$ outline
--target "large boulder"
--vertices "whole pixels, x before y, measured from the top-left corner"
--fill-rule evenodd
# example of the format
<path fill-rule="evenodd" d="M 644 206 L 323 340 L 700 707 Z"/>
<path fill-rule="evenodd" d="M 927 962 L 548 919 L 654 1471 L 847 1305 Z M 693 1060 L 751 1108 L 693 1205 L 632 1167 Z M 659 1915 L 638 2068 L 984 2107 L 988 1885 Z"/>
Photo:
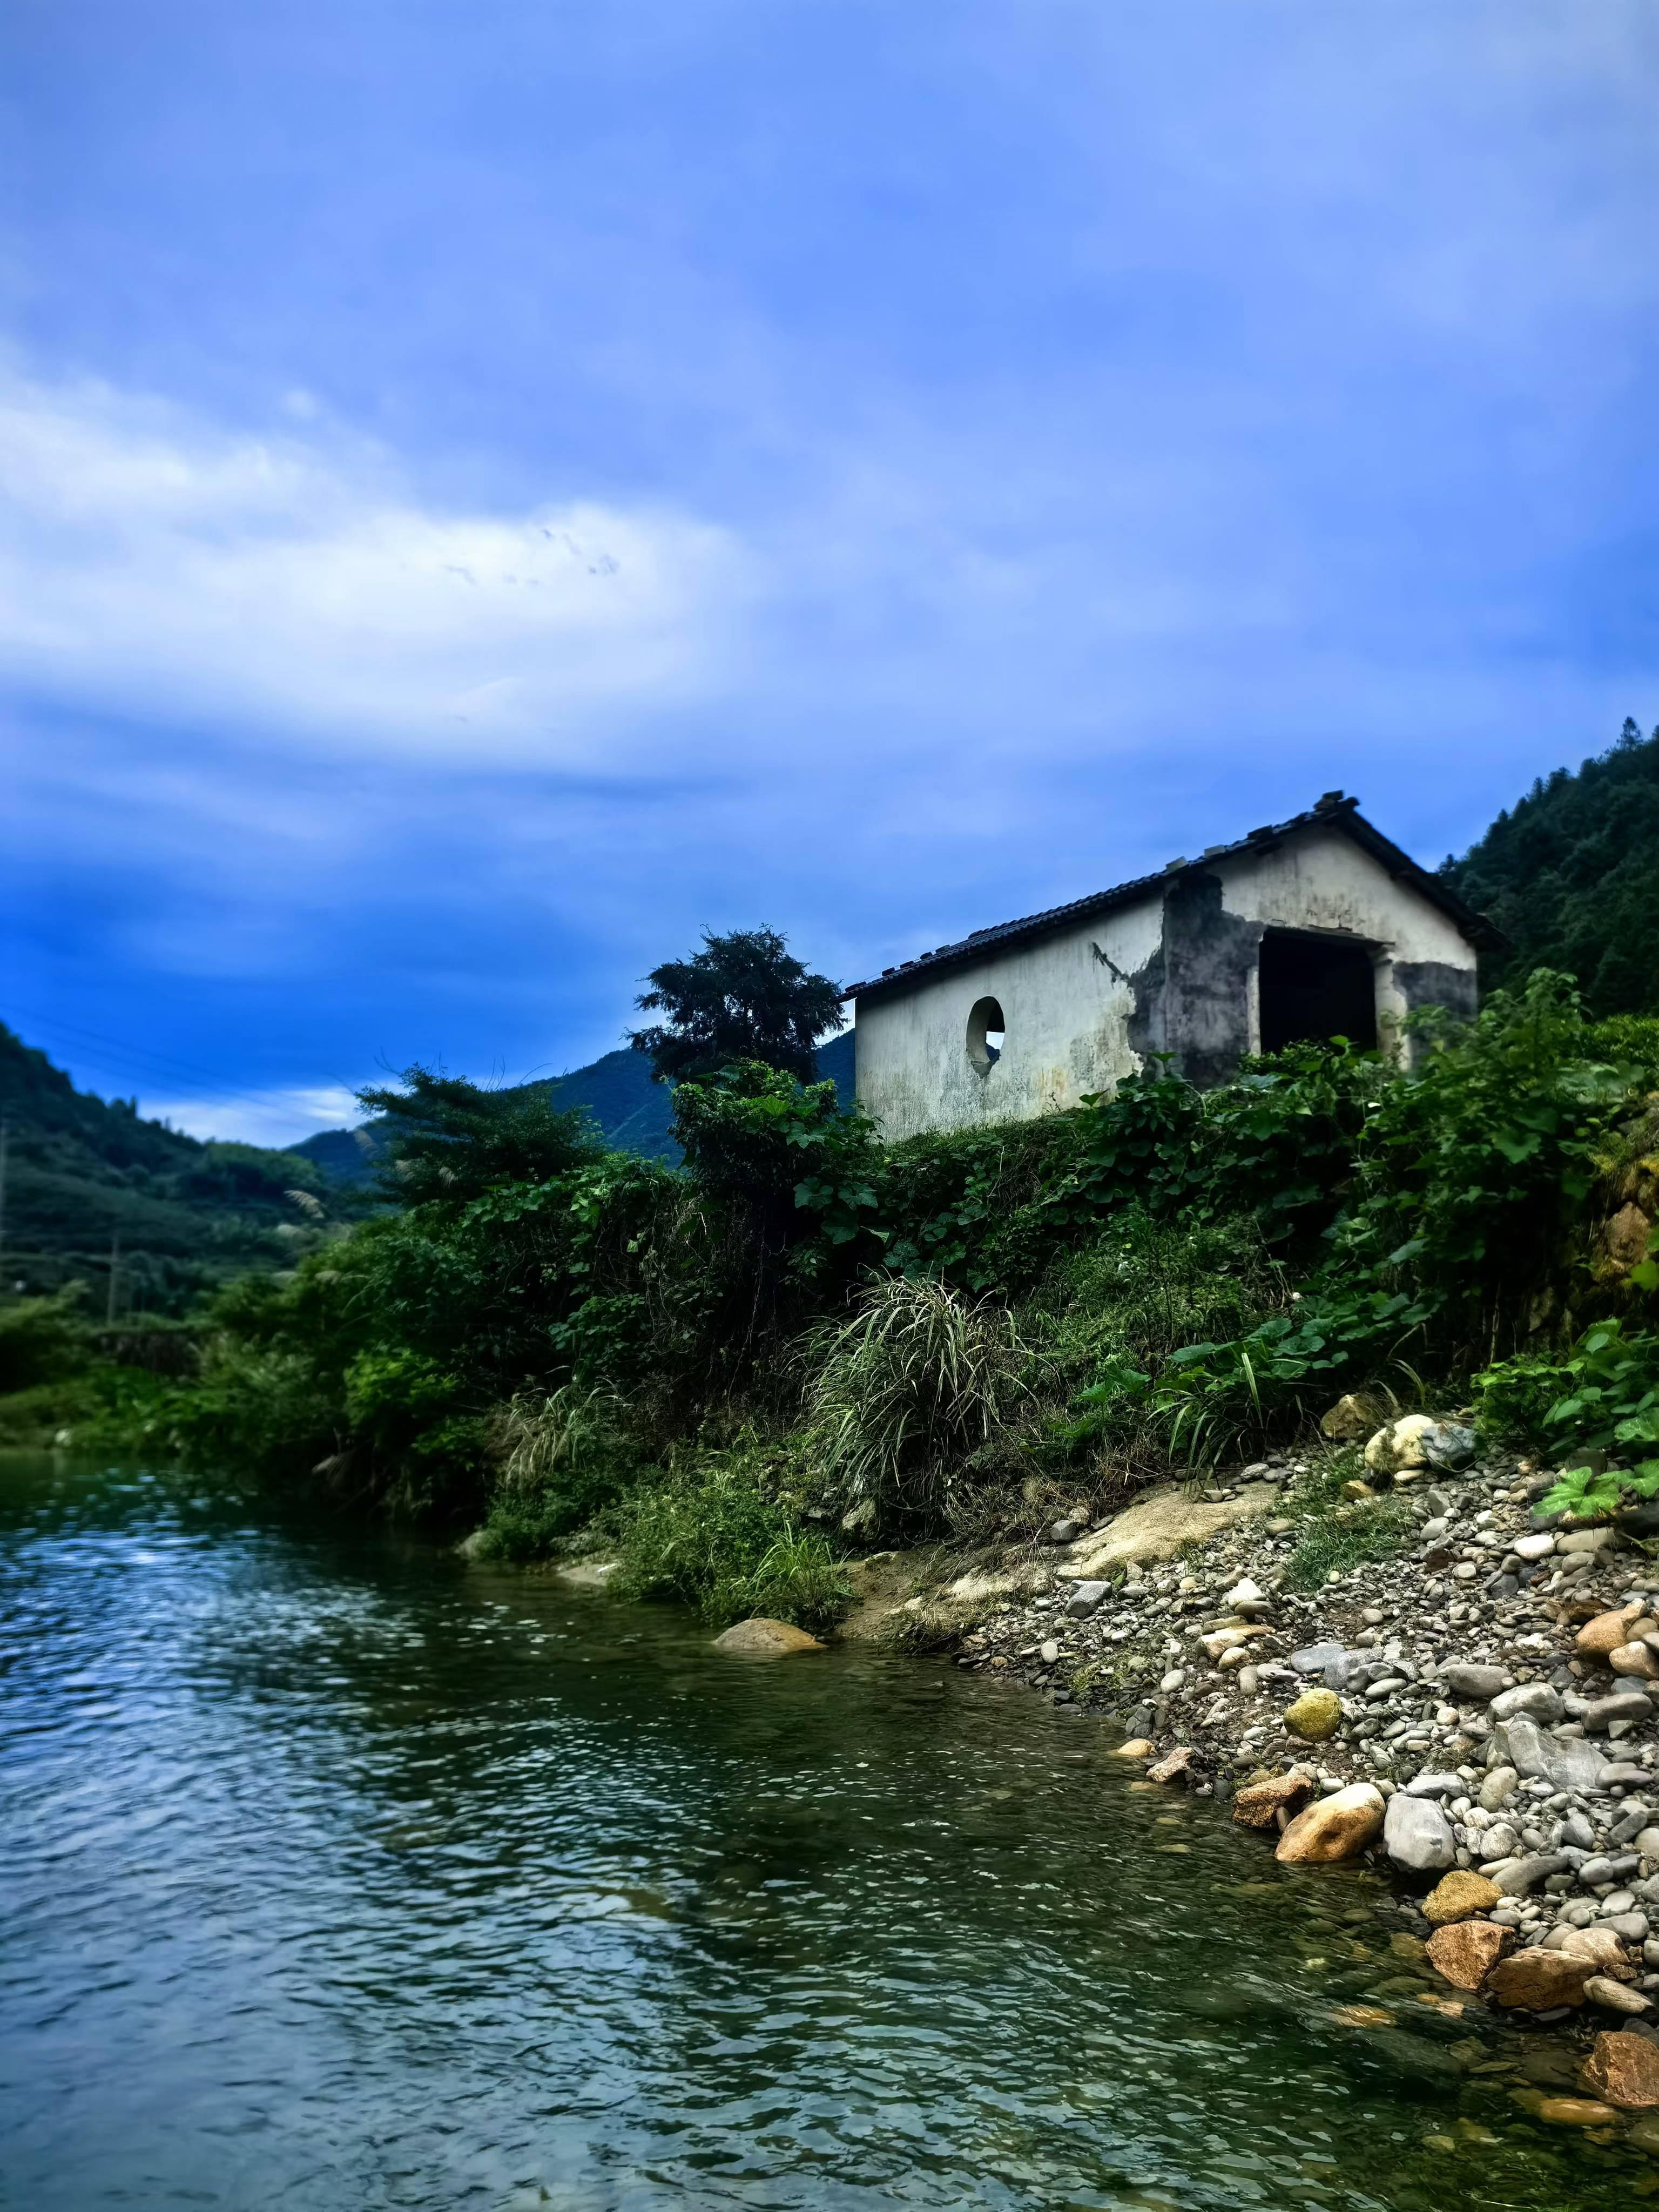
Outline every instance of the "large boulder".
<path fill-rule="evenodd" d="M 1209 1503 L 1193 1498 L 1182 1484 L 1164 1485 L 1146 1492 L 1132 1506 L 1074 1546 L 1068 1561 L 1056 1569 L 1058 1579 L 1081 1582 L 1103 1578 L 1115 1565 L 1166 1560 L 1188 1543 L 1204 1543 L 1227 1526 L 1267 1513 L 1278 1499 L 1277 1486 L 1260 1481 L 1243 1483 L 1234 1498 Z"/>
<path fill-rule="evenodd" d="M 1659 2106 L 1659 2045 L 1644 2035 L 1613 2031 L 1599 2033 L 1579 2075 L 1580 2085 L 1592 2095 L 1621 2110 L 1646 2110 Z"/>
<path fill-rule="evenodd" d="M 1510 2008 L 1544 2013 L 1562 2006 L 1577 2007 L 1583 2003 L 1584 1985 L 1595 1971 L 1590 1962 L 1542 1948 L 1527 1948 L 1500 1960 L 1491 1971 L 1485 1986 L 1498 2003 Z"/>
<path fill-rule="evenodd" d="M 1389 1800 L 1383 1826 L 1383 1845 L 1389 1857 L 1399 1869 L 1415 1873 L 1438 1872 L 1454 1866 L 1455 1859 L 1455 1842 L 1450 1825 L 1438 1805 L 1427 1797 L 1414 1797 L 1399 1790 Z"/>
<path fill-rule="evenodd" d="M 1371 1433 L 1386 1417 L 1387 1407 L 1382 1400 L 1368 1393 L 1348 1393 L 1338 1400 L 1320 1419 L 1321 1432 L 1334 1442 L 1350 1442 Z"/>
<path fill-rule="evenodd" d="M 809 1633 L 790 1624 L 764 1617 L 756 1617 L 736 1624 L 714 1640 L 715 1650 L 749 1657 L 771 1659 L 809 1650 L 819 1650 L 826 1648 Z"/>
<path fill-rule="evenodd" d="M 1450 1924 L 1474 1915 L 1485 1913 L 1503 1902 L 1503 1894 L 1495 1883 L 1472 1870 L 1462 1869 L 1448 1873 L 1423 1902 L 1425 1916 L 1437 1927 Z"/>
<path fill-rule="evenodd" d="M 1546 1681 L 1534 1681 L 1504 1691 L 1491 1701 L 1490 1716 L 1495 1722 L 1506 1722 L 1516 1717 L 1528 1717 L 1551 1727 L 1564 1718 L 1565 1708 L 1561 1694 Z"/>
<path fill-rule="evenodd" d="M 1426 1955 L 1437 1972 L 1455 1986 L 1468 1990 L 1478 1990 L 1515 1940 L 1514 1931 L 1484 1919 L 1470 1918 L 1450 1923 L 1437 1928 L 1426 1942 Z"/>
<path fill-rule="evenodd" d="M 1458 1469 L 1469 1466 L 1475 1455 L 1475 1439 L 1472 1430 L 1420 1413 L 1404 1416 L 1377 1429 L 1367 1443 L 1364 1456 L 1366 1466 L 1375 1472 L 1396 1474 L 1426 1468 Z"/>
<path fill-rule="evenodd" d="M 1381 1793 L 1370 1784 L 1356 1784 L 1346 1787 L 1308 1807 L 1291 1820 L 1281 1836 L 1275 1856 L 1281 1863 L 1333 1863 L 1352 1858 L 1375 1841 L 1382 1828 L 1385 1808 Z"/>

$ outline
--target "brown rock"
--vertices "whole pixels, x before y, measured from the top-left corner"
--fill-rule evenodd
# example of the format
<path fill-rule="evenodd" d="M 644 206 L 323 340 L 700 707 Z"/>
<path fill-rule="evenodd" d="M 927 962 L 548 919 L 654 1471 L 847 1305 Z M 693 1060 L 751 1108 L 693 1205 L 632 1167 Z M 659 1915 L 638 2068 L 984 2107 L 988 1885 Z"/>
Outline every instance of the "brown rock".
<path fill-rule="evenodd" d="M 1145 1738 L 1135 1738 L 1124 1742 L 1112 1755 L 1125 1759 L 1139 1759 L 1150 1757 L 1156 1747 L 1152 1741 Z"/>
<path fill-rule="evenodd" d="M 775 1658 L 803 1651 L 825 1649 L 819 1641 L 795 1626 L 765 1617 L 755 1617 L 731 1626 L 714 1640 L 714 1648 L 724 1652 L 759 1658 Z"/>
<path fill-rule="evenodd" d="M 1580 1656 L 1606 1659 L 1627 1643 L 1629 1628 L 1641 1615 L 1641 1606 L 1633 1604 L 1614 1611 L 1598 1614 L 1579 1630 L 1574 1645 Z"/>
<path fill-rule="evenodd" d="M 1601 1240 L 1605 1255 L 1614 1269 L 1624 1273 L 1647 1256 L 1653 1224 L 1647 1214 L 1635 1202 L 1627 1202 L 1601 1227 Z"/>
<path fill-rule="evenodd" d="M 1350 1785 L 1307 1807 L 1293 1819 L 1280 1837 L 1275 1858 L 1282 1863 L 1331 1863 L 1354 1857 L 1381 1834 L 1385 1806 L 1380 1792 L 1368 1783 Z"/>
<path fill-rule="evenodd" d="M 1429 1921 L 1438 1928 L 1488 1911 L 1503 1902 L 1503 1893 L 1488 1879 L 1470 1870 L 1457 1870 L 1448 1873 L 1428 1895 L 1422 1908 Z"/>
<path fill-rule="evenodd" d="M 1617 2121 L 1618 2113 L 1607 2105 L 1597 2101 L 1566 2097 L 1546 2097 L 1540 2100 L 1535 2107 L 1537 2117 L 1547 2122 L 1591 2128 L 1607 2125 Z"/>
<path fill-rule="evenodd" d="M 1148 1770 L 1147 1779 L 1158 1784 L 1171 1784 L 1188 1779 L 1194 1756 L 1193 1749 L 1188 1747 L 1177 1747 L 1157 1765 Z"/>
<path fill-rule="evenodd" d="M 1608 1662 L 1613 1673 L 1623 1676 L 1638 1678 L 1650 1681 L 1659 1680 L 1659 1660 L 1645 1642 L 1632 1642 L 1617 1647 L 1609 1656 Z"/>
<path fill-rule="evenodd" d="M 1258 1830 L 1274 1827 L 1281 1808 L 1288 1816 L 1298 1813 L 1311 1795 L 1314 1785 L 1312 1778 L 1302 1773 L 1290 1772 L 1262 1781 L 1248 1784 L 1239 1790 L 1235 1798 L 1232 1816 L 1236 1822 Z"/>
<path fill-rule="evenodd" d="M 1352 1441 L 1371 1433 L 1387 1417 L 1387 1407 L 1380 1399 L 1364 1393 L 1346 1395 L 1334 1403 L 1322 1418 L 1320 1426 L 1322 1434 L 1334 1442 Z"/>
<path fill-rule="evenodd" d="M 1426 1954 L 1437 1972 L 1455 1986 L 1469 1991 L 1479 1989 L 1494 1966 L 1514 1942 L 1514 1931 L 1483 1919 L 1468 1918 L 1440 1926 L 1427 1942 Z"/>
<path fill-rule="evenodd" d="M 1659 2045 L 1643 2036 L 1615 2031 L 1599 2033 L 1579 2075 L 1580 2085 L 1591 2095 L 1625 2111 L 1659 2107 Z"/>
<path fill-rule="evenodd" d="M 1583 1985 L 1595 1972 L 1592 1963 L 1559 1952 L 1528 1948 L 1499 1961 L 1491 1971 L 1486 1984 L 1489 1994 L 1499 2003 L 1511 2008 L 1540 2012 L 1559 2006 L 1579 2006 L 1583 2001 Z"/>

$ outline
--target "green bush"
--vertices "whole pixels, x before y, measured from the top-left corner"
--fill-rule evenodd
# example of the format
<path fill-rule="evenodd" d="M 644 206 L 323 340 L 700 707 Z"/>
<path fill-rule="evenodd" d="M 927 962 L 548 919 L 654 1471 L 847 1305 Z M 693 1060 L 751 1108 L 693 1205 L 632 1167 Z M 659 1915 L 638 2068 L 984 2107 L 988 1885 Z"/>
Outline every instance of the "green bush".
<path fill-rule="evenodd" d="M 1494 1440 L 1522 1443 L 1564 1456 L 1576 1451 L 1623 1450 L 1659 1445 L 1659 1332 L 1626 1332 L 1617 1319 L 1595 1322 L 1564 1355 L 1522 1355 L 1491 1366 L 1474 1379 L 1478 1425 Z"/>
<path fill-rule="evenodd" d="M 624 1498 L 616 1514 L 619 1567 L 609 1588 L 622 1597 L 675 1600 L 695 1607 L 711 1624 L 724 1625 L 757 1614 L 784 1620 L 813 1631 L 828 1627 L 847 1610 L 851 1584 L 821 1534 L 802 1530 L 786 1504 L 761 1486 L 749 1455 L 739 1453 L 705 1458 L 657 1486 L 636 1488 Z"/>
<path fill-rule="evenodd" d="M 17 1392 L 67 1377 L 87 1364 L 89 1348 L 88 1331 L 79 1314 L 76 1291 L 73 1287 L 53 1297 L 17 1298 L 0 1303 L 0 1393 Z"/>
<path fill-rule="evenodd" d="M 545 1396 L 516 1395 L 497 1415 L 493 1442 L 501 1465 L 479 1554 L 523 1561 L 546 1557 L 614 1501 L 638 1470 L 638 1455 L 617 1428 L 618 1403 L 605 1393 L 568 1385 Z"/>

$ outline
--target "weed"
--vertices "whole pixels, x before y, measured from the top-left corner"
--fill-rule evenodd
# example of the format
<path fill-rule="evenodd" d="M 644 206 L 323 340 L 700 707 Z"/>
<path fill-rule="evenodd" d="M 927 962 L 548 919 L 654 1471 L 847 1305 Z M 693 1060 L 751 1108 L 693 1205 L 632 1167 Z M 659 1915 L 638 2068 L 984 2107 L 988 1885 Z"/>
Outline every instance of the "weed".
<path fill-rule="evenodd" d="M 693 1605 L 712 1623 L 723 1624 L 761 1613 L 814 1629 L 830 1626 L 844 1613 L 851 1601 L 850 1580 L 820 1533 L 800 1529 L 787 1505 L 762 1488 L 746 1454 L 713 1455 L 654 1487 L 640 1486 L 626 1494 L 617 1510 L 618 1569 L 609 1588 L 624 1597 L 669 1599 Z"/>

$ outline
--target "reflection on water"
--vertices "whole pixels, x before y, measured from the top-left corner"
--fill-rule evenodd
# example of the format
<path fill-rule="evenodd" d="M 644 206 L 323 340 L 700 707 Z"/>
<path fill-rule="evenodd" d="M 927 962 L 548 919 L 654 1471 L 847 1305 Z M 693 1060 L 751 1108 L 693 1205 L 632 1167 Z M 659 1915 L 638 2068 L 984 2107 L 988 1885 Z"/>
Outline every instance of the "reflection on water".
<path fill-rule="evenodd" d="M 764 1667 L 720 1658 L 697 1625 L 362 1531 L 287 1525 L 154 1480 L 0 1462 L 6 1937 L 0 1953 L 0 2202 L 38 2212 L 97 2206 L 532 2208 L 626 2212 L 636 2207 L 1382 2207 L 1587 2208 L 1639 2192 L 1659 2161 L 1537 2124 L 1510 2098 L 1559 2053 L 1447 1994 L 1401 1934 L 1385 1887 L 1361 1870 L 1279 1876 L 1264 1845 L 1205 1805 L 1130 1786 L 1094 1723 L 945 1668 L 851 1649 Z"/>

